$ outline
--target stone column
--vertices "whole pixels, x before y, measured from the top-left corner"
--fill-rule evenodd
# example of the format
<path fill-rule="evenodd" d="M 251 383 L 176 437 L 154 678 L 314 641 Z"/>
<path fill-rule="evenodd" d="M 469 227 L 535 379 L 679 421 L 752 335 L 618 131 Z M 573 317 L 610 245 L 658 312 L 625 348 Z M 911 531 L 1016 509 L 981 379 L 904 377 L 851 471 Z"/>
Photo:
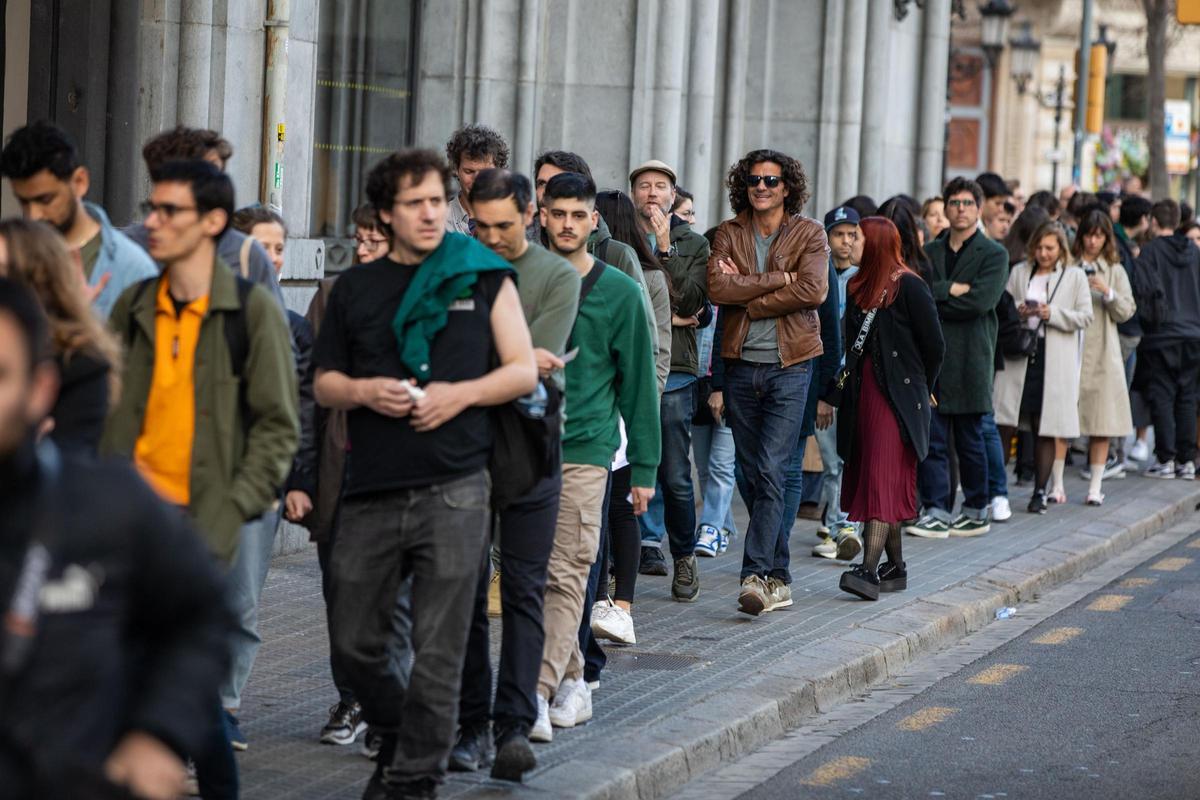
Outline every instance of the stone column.
<path fill-rule="evenodd" d="M 946 103 L 950 33 L 950 0 L 927 0 L 922 13 L 924 29 L 923 54 L 918 140 L 917 197 L 922 198 L 940 194 L 942 187 L 945 141 Z"/>

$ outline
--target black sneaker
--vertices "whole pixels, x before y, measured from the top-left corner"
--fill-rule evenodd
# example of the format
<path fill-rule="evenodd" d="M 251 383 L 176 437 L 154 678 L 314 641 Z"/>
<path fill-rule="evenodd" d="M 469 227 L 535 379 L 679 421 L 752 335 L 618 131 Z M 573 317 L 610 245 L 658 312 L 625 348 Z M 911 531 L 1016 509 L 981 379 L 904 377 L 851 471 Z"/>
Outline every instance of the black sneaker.
<path fill-rule="evenodd" d="M 350 704 L 339 702 L 330 709 L 329 720 L 322 730 L 320 736 L 320 743 L 335 745 L 351 745 L 361 733 L 367 729 L 367 724 L 362 720 L 362 708 L 357 702 Z"/>
<path fill-rule="evenodd" d="M 361 754 L 368 759 L 373 761 L 377 760 L 383 746 L 385 737 L 383 732 L 376 728 L 368 726 L 360 747 Z"/>
<path fill-rule="evenodd" d="M 664 556 L 659 548 L 644 546 L 641 549 L 641 559 L 639 569 L 639 573 L 643 575 L 656 576 L 664 576 L 668 575 L 668 571 Z"/>
<path fill-rule="evenodd" d="M 457 740 L 449 756 L 449 770 L 461 772 L 474 772 L 491 765 L 494 754 L 490 726 L 485 723 L 460 730 Z"/>
<path fill-rule="evenodd" d="M 674 561 L 674 577 L 672 581 L 671 590 L 673 599 L 679 602 L 694 602 L 698 596 L 700 585 L 697 560 L 694 554 Z"/>
<path fill-rule="evenodd" d="M 880 581 L 877 575 L 860 564 L 854 566 L 841 576 L 839 588 L 866 600 L 878 600 L 880 589 Z"/>
<path fill-rule="evenodd" d="M 1041 514 L 1046 514 L 1048 505 L 1045 491 L 1035 491 L 1032 496 L 1026 510 L 1030 513 Z"/>
<path fill-rule="evenodd" d="M 879 590 L 882 593 L 907 590 L 907 576 L 906 565 L 903 561 L 898 565 L 888 561 L 879 568 L 877 575 L 879 583 Z"/>
<path fill-rule="evenodd" d="M 248 741 L 244 734 L 240 731 L 239 719 L 226 709 L 224 712 L 224 723 L 226 730 L 232 749 L 236 751 L 246 751 L 248 748 Z"/>
<path fill-rule="evenodd" d="M 437 797 L 438 782 L 430 778 L 400 784 L 385 780 L 378 770 L 376 775 L 372 776 L 362 796 L 362 800 L 432 800 Z"/>
<path fill-rule="evenodd" d="M 537 762 L 529 741 L 527 730 L 515 729 L 499 733 L 496 742 L 496 753 L 491 772 L 491 778 L 515 782 L 521 782 L 525 773 L 535 769 Z"/>

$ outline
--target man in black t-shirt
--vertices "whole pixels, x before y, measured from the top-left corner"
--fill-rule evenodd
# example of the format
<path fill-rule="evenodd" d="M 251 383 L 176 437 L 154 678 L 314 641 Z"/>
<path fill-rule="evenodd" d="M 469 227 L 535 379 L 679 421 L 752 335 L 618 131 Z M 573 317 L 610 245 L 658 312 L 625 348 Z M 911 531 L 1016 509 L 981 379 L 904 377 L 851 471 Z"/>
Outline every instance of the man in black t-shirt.
<path fill-rule="evenodd" d="M 444 231 L 451 174 L 439 155 L 425 149 L 393 153 L 370 172 L 366 195 L 393 236 L 389 256 L 345 272 L 333 288 L 314 352 L 316 398 L 321 405 L 347 411 L 350 450 L 337 545 L 332 552 L 332 643 L 369 723 L 383 732 L 383 745 L 364 798 L 432 797 L 441 782 L 456 726 L 458 695 L 476 582 L 485 557 L 489 516 L 489 481 L 486 468 L 493 440 L 488 409 L 534 390 L 538 370 L 509 264 L 472 239 Z M 414 663 L 407 689 L 388 666 L 393 609 L 402 578 L 411 575 Z"/>

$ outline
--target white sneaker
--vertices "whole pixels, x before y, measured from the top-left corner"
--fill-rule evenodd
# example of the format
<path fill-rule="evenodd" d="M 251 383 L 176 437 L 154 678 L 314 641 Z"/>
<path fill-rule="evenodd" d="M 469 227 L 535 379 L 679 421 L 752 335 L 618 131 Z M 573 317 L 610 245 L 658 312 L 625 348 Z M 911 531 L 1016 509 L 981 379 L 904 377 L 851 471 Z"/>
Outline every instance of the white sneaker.
<path fill-rule="evenodd" d="M 996 522 L 1004 522 L 1008 520 L 1012 517 L 1012 513 L 1009 501 L 1006 496 L 996 496 L 991 503 L 991 512 L 992 520 Z"/>
<path fill-rule="evenodd" d="M 847 561 L 853 560 L 863 549 L 863 543 L 857 532 L 856 527 L 852 524 L 847 524 L 839 528 L 834 539 L 837 549 L 836 556 L 838 560 Z"/>
<path fill-rule="evenodd" d="M 610 600 L 605 600 L 595 603 L 592 610 L 591 625 L 592 632 L 597 638 L 610 640 L 617 643 L 629 645 L 636 644 L 636 640 L 633 622 L 630 613 Z"/>
<path fill-rule="evenodd" d="M 1196 468 L 1194 462 L 1190 461 L 1181 464 L 1177 467 L 1176 474 L 1177 478 L 1184 480 L 1194 481 L 1196 478 Z"/>
<path fill-rule="evenodd" d="M 592 718 L 592 708 L 591 691 L 582 679 L 565 679 L 560 686 L 553 703 L 549 710 L 549 721 L 552 726 L 560 728 L 570 728 L 588 721 Z"/>
<path fill-rule="evenodd" d="M 834 539 L 830 538 L 824 538 L 818 544 L 814 546 L 811 552 L 812 556 L 829 559 L 837 559 L 838 545 Z"/>
<path fill-rule="evenodd" d="M 1143 476 L 1151 478 L 1164 479 L 1176 479 L 1176 473 L 1175 464 L 1172 459 L 1164 463 L 1158 461 L 1143 472 Z"/>
<path fill-rule="evenodd" d="M 535 742 L 548 743 L 552 741 L 553 735 L 551 723 L 549 715 L 549 702 L 539 694 L 537 697 L 537 718 L 530 732 L 530 741 Z"/>
<path fill-rule="evenodd" d="M 1128 454 L 1128 458 L 1133 461 L 1142 462 L 1148 461 L 1150 457 L 1150 452 L 1148 444 L 1142 440 L 1137 440 L 1131 449 Z"/>
<path fill-rule="evenodd" d="M 711 525 L 701 525 L 697 532 L 697 539 L 694 551 L 696 556 L 705 557 L 716 557 L 720 551 L 720 531 Z"/>

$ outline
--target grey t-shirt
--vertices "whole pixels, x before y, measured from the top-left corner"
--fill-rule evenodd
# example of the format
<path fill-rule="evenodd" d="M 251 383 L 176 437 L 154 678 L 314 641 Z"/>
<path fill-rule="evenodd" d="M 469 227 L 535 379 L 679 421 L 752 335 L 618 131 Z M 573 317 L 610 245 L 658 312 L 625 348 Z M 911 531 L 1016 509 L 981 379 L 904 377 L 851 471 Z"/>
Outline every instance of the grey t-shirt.
<path fill-rule="evenodd" d="M 778 343 L 777 322 L 775 318 L 751 320 L 741 353 L 742 359 L 748 362 L 777 364 L 780 360 Z M 756 229 L 754 233 L 757 268 L 758 273 L 766 273 L 769 250 L 779 231 L 763 238 Z"/>

